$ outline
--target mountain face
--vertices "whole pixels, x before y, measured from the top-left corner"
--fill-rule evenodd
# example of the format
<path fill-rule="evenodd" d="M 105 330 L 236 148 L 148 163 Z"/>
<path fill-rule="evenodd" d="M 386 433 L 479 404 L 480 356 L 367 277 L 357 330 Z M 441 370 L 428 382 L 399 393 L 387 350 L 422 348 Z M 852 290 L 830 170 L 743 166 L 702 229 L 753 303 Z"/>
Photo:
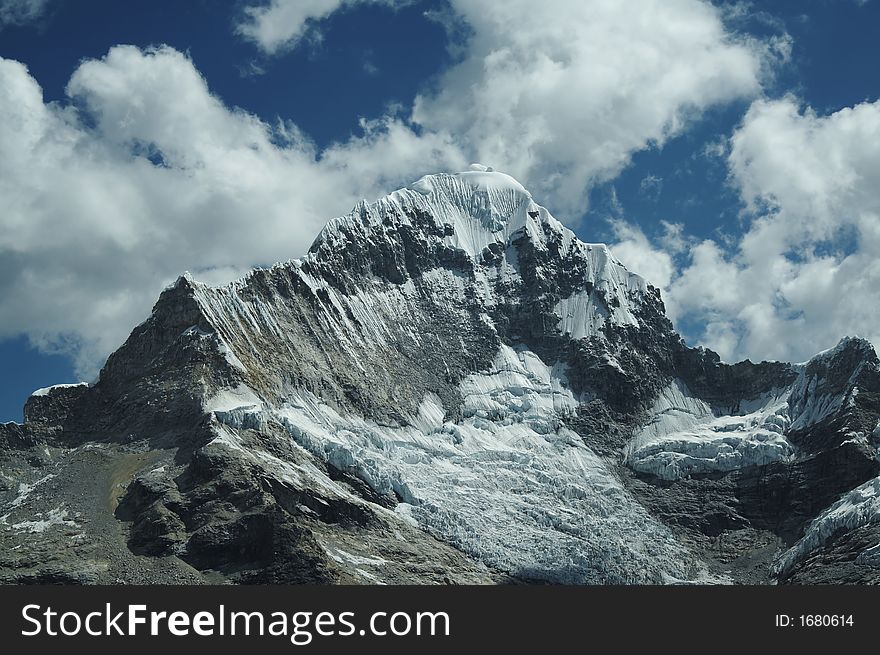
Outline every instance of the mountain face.
<path fill-rule="evenodd" d="M 880 364 L 870 343 L 852 338 L 802 364 L 723 362 L 710 350 L 688 348 L 666 319 L 659 291 L 617 262 L 604 245 L 582 243 L 509 176 L 476 166 L 463 174 L 430 176 L 328 223 L 304 258 L 260 270 L 224 287 L 210 288 L 185 275 L 161 294 L 150 316 L 107 361 L 94 385 L 62 385 L 34 392 L 24 408 L 25 423 L 0 426 L 0 582 L 473 583 L 791 583 L 880 581 Z"/>

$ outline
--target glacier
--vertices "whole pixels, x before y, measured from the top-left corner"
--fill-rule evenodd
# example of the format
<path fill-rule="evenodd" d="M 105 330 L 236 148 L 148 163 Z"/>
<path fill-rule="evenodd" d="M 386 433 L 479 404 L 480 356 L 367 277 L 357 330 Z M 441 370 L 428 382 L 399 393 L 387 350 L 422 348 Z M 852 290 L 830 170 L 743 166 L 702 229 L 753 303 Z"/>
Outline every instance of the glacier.
<path fill-rule="evenodd" d="M 784 435 L 790 424 L 788 399 L 790 391 L 786 389 L 743 404 L 740 414 L 717 416 L 708 403 L 692 396 L 684 384 L 677 379 L 663 390 L 650 411 L 651 419 L 625 447 L 625 461 L 633 470 L 667 480 L 677 480 L 691 476 L 717 472 L 726 472 L 753 466 L 761 466 L 777 461 L 783 461 L 793 456 L 794 448 Z"/>
<path fill-rule="evenodd" d="M 408 426 L 394 429 L 357 417 L 341 415 L 315 397 L 303 394 L 268 413 L 283 423 L 296 442 L 318 458 L 367 482 L 374 490 L 398 495 L 397 514 L 493 567 L 523 578 L 560 583 L 658 583 L 674 581 L 715 581 L 692 553 L 677 541 L 667 527 L 657 522 L 624 488 L 610 463 L 597 455 L 559 419 L 578 407 L 560 366 L 549 366 L 528 349 L 502 346 L 491 369 L 468 376 L 461 384 L 465 417 L 459 422 L 444 421 L 444 411 L 437 397 L 427 396 Z"/>

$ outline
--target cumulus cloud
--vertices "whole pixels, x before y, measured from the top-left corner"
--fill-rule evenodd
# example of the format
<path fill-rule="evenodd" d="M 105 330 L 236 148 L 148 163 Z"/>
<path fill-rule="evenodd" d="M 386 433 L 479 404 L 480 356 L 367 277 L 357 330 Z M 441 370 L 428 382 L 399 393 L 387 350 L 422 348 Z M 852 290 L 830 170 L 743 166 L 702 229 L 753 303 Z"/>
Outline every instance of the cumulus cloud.
<path fill-rule="evenodd" d="M 481 161 L 516 175 L 562 218 L 576 218 L 585 208 L 589 186 L 617 175 L 636 151 L 665 143 L 708 107 L 758 93 L 768 61 L 775 57 L 769 46 L 730 34 L 718 9 L 701 0 L 563 1 L 549 5 L 516 0 L 502 4 L 452 0 L 448 25 L 465 25 L 468 38 L 458 46 L 458 63 L 415 99 L 410 110 L 362 120 L 358 135 L 319 151 L 296 126 L 283 121 L 271 124 L 217 99 L 187 56 L 168 48 L 113 47 L 104 59 L 83 61 L 69 81 L 65 102 L 45 104 L 38 83 L 19 62 L 0 61 L 0 192 L 6 205 L 0 219 L 0 338 L 24 333 L 44 349 L 73 353 L 82 372 L 91 372 L 147 312 L 161 286 L 186 269 L 216 283 L 248 268 L 302 254 L 324 221 L 347 210 L 361 197 L 373 198 L 429 171 L 461 169 L 470 161 Z M 239 32 L 270 54 L 296 45 L 312 24 L 357 0 L 273 2 L 247 7 Z"/>
<path fill-rule="evenodd" d="M 761 356 L 798 359 L 833 344 L 843 334 L 860 334 L 880 344 L 880 129 L 880 102 L 864 103 L 819 117 L 811 108 L 801 109 L 793 98 L 755 102 L 731 140 L 729 163 L 732 178 L 755 219 L 727 264 L 736 266 L 736 276 L 730 279 L 738 294 L 731 307 L 732 322 L 740 337 L 739 350 Z"/>
<path fill-rule="evenodd" d="M 821 117 L 792 98 L 755 101 L 729 142 L 728 161 L 731 181 L 740 192 L 745 208 L 746 230 L 733 246 L 708 239 L 688 246 L 685 261 L 668 274 L 669 249 L 621 229 L 620 258 L 651 279 L 652 273 L 677 317 L 705 321 L 704 330 L 692 336 L 731 361 L 745 357 L 800 361 L 836 343 L 843 335 L 858 335 L 880 344 L 880 102 L 867 102 Z"/>
<path fill-rule="evenodd" d="M 719 10 L 708 3 L 691 0 L 641 0 L 624 3 L 605 0 L 536 3 L 525 0 L 489 4 L 478 0 L 452 0 L 453 7 L 473 31 L 461 62 L 445 73 L 436 88 L 419 96 L 414 103 L 413 120 L 427 130 L 454 134 L 470 157 L 514 174 L 540 196 L 552 199 L 554 209 L 567 218 L 584 211 L 589 187 L 615 177 L 629 162 L 634 152 L 663 144 L 709 106 L 758 93 L 765 60 L 774 57 L 757 42 L 738 40 L 726 31 Z M 519 17 L 530 16 L 527 25 Z"/>
<path fill-rule="evenodd" d="M 167 47 L 147 51 L 119 45 L 103 59 L 84 61 L 66 86 L 69 103 L 45 104 L 39 85 L 19 62 L 0 59 L 0 196 L 5 200 L 0 218 L 0 338 L 25 333 L 44 350 L 74 353 L 81 374 L 92 375 L 103 357 L 122 341 L 133 325 L 144 318 L 161 287 L 186 269 L 215 282 L 233 278 L 251 266 L 287 259 L 303 252 L 328 217 L 344 213 L 362 197 L 374 198 L 420 171 L 463 167 L 451 145 L 431 137 L 418 138 L 394 117 L 363 124 L 363 135 L 320 152 L 291 124 L 270 125 L 243 111 L 228 107 L 215 97 L 188 57 Z"/>
<path fill-rule="evenodd" d="M 21 25 L 33 22 L 42 17 L 46 12 L 50 4 L 51 0 L 0 0 L 0 30 L 6 25 Z"/>
<path fill-rule="evenodd" d="M 470 35 L 464 44 L 456 43 L 459 62 L 414 100 L 410 119 L 422 133 L 442 135 L 470 158 L 511 173 L 549 203 L 562 218 L 573 219 L 586 210 L 589 187 L 613 178 L 629 163 L 633 152 L 664 144 L 709 107 L 757 94 L 771 65 L 785 57 L 775 38 L 763 41 L 732 35 L 725 27 L 725 15 L 719 8 L 701 0 L 635 0 L 625 3 L 608 0 L 561 0 L 551 3 L 535 3 L 528 0 L 488 3 L 478 0 L 450 0 L 451 14 L 441 14 L 444 24 Z M 356 2 L 376 2 L 381 0 L 316 0 L 304 3 L 277 1 L 247 8 L 248 20 L 236 28 L 270 54 L 296 45 L 310 23 Z"/>

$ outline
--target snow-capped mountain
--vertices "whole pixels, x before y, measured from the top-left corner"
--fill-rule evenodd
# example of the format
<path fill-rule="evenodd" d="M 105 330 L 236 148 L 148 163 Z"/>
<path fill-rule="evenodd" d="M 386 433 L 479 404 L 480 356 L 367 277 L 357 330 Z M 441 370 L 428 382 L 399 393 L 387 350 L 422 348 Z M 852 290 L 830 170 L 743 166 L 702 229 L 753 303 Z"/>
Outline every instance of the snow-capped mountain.
<path fill-rule="evenodd" d="M 151 315 L 108 360 L 95 385 L 59 386 L 35 392 L 25 406 L 25 423 L 0 425 L 0 579 L 5 581 L 142 582 L 177 581 L 413 583 L 535 581 L 578 583 L 880 581 L 879 473 L 880 366 L 870 343 L 850 338 L 805 364 L 722 362 L 709 350 L 688 348 L 671 328 L 657 289 L 619 263 L 604 245 L 582 243 L 509 176 L 476 165 L 464 173 L 432 175 L 328 223 L 304 258 L 256 271 L 224 287 L 207 287 L 186 274 L 162 293 Z"/>

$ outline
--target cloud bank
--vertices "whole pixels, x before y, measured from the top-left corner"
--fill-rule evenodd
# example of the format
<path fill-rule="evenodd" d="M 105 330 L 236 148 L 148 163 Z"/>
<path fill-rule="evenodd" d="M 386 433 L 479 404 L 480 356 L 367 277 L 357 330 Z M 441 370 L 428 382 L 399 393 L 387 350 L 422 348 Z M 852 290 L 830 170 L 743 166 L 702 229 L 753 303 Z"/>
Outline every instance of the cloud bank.
<path fill-rule="evenodd" d="M 662 286 L 672 314 L 680 320 L 706 321 L 701 333 L 691 335 L 729 360 L 744 358 L 803 361 L 817 351 L 834 345 L 844 335 L 860 335 L 880 345 L 880 102 L 866 102 L 822 117 L 792 97 L 754 102 L 730 140 L 727 158 L 731 182 L 744 200 L 746 230 L 733 246 L 710 239 L 690 244 L 677 251 L 661 244 L 653 244 L 635 227 L 628 225 L 620 231 L 620 246 L 615 246 L 625 263 L 649 276 L 664 262 L 663 270 L 653 279 Z"/>
<path fill-rule="evenodd" d="M 366 125 L 362 136 L 319 152 L 292 124 L 269 125 L 250 114 L 226 106 L 214 96 L 187 56 L 167 47 L 147 51 L 120 45 L 102 59 L 83 62 L 67 85 L 68 103 L 45 104 L 38 84 L 18 61 L 0 60 L 0 196 L 5 200 L 0 218 L 0 338 L 24 333 L 43 350 L 73 354 L 80 374 L 92 376 L 107 355 L 148 312 L 160 289 L 187 268 L 206 281 L 226 281 L 259 264 L 270 264 L 303 253 L 327 218 L 346 212 L 362 197 L 371 197 L 409 177 L 413 171 L 463 167 L 450 145 L 428 136 L 416 139 L 411 131 L 392 119 Z"/>
<path fill-rule="evenodd" d="M 103 59 L 83 61 L 69 81 L 65 102 L 45 104 L 38 83 L 18 61 L 0 60 L 0 193 L 7 203 L 0 225 L 0 338 L 26 333 L 43 350 L 71 353 L 81 374 L 90 376 L 149 309 L 159 290 L 187 268 L 207 281 L 224 281 L 249 268 L 302 254 L 326 219 L 345 212 L 361 197 L 374 198 L 429 171 L 462 169 L 469 161 L 481 161 L 516 175 L 562 218 L 575 218 L 584 211 L 590 186 L 615 176 L 637 151 L 663 144 L 711 106 L 758 95 L 769 66 L 784 54 L 774 43 L 743 38 L 726 30 L 720 10 L 700 0 L 566 1 L 541 4 L 515 0 L 503 4 L 451 0 L 457 24 L 467 25 L 468 38 L 460 44 L 458 63 L 422 92 L 402 114 L 363 119 L 356 136 L 319 151 L 296 126 L 282 120 L 270 124 L 216 98 L 190 59 L 171 48 L 113 47 Z M 295 46 L 312 25 L 355 1 L 275 2 L 248 7 L 237 31 L 270 54 Z M 673 259 L 657 265 L 658 277 L 675 275 Z M 742 263 L 721 258 L 727 266 L 742 267 Z"/>
<path fill-rule="evenodd" d="M 558 0 L 554 2 L 450 0 L 454 19 L 446 16 L 451 31 L 464 26 L 469 35 L 461 49 L 459 61 L 430 88 L 414 99 L 409 120 L 422 133 L 444 135 L 472 160 L 485 162 L 516 177 L 566 219 L 576 217 L 586 209 L 589 187 L 617 176 L 637 151 L 662 145 L 710 107 L 757 95 L 772 64 L 788 55 L 786 43 L 776 38 L 763 43 L 727 32 L 721 10 L 702 0 L 636 0 L 625 3 L 608 0 Z M 347 6 L 380 0 L 274 0 L 269 4 L 250 6 L 236 31 L 255 42 L 264 53 L 272 54 L 297 45 L 308 26 Z"/>

